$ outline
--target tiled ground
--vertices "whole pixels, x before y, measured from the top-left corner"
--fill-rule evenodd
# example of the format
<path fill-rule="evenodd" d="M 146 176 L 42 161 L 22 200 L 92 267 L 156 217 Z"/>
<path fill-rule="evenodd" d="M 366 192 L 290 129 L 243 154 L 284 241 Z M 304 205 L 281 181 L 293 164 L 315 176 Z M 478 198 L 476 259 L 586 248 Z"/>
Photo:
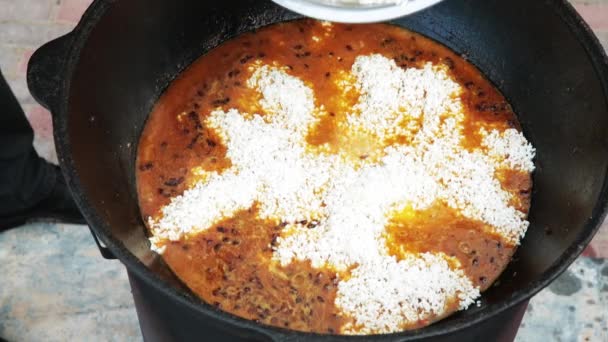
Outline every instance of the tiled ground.
<path fill-rule="evenodd" d="M 101 259 L 86 227 L 55 224 L 35 224 L 0 234 L 0 336 L 13 341 L 140 341 L 141 337 L 125 272 L 120 263 Z M 518 341 L 608 341 L 608 221 L 583 256 L 558 280 L 532 300 L 518 336 Z M 0 0 L 0 66 L 25 110 L 36 132 L 35 145 L 40 153 L 48 159 L 56 161 L 52 137 L 50 115 L 32 99 L 27 90 L 25 75 L 28 60 L 34 50 L 43 43 L 69 31 L 92 0 Z M 608 0 L 572 0 L 575 6 L 591 25 L 606 48 L 608 48 Z"/>

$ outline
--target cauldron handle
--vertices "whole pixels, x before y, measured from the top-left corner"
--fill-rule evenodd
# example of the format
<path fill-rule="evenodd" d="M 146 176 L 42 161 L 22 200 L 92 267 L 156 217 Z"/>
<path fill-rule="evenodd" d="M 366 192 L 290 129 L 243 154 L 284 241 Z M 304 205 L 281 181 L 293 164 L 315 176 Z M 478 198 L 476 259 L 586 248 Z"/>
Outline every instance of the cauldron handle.
<path fill-rule="evenodd" d="M 64 88 L 65 76 L 65 65 L 67 53 L 72 43 L 73 38 L 71 33 L 69 33 L 45 44 L 35 51 L 28 64 L 27 77 L 27 81 L 30 92 L 36 101 L 52 112 L 56 111 L 58 106 L 61 92 Z"/>

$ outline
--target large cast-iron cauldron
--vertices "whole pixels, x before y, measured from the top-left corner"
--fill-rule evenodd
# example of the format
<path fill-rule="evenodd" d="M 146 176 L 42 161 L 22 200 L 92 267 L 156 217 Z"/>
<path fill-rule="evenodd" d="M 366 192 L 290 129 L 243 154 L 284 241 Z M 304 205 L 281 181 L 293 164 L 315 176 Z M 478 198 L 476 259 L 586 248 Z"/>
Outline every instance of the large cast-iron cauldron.
<path fill-rule="evenodd" d="M 167 330 L 167 336 L 183 340 L 198 334 L 197 340 L 215 339 L 222 334 L 262 340 L 420 340 L 478 339 L 490 329 L 497 330 L 506 322 L 504 316 L 555 279 L 584 249 L 604 217 L 608 195 L 607 171 L 608 159 L 608 64 L 602 48 L 587 26 L 565 0 L 447 0 L 429 9 L 392 22 L 433 38 L 463 55 L 482 70 L 506 96 L 518 114 L 526 136 L 538 148 L 529 230 L 514 259 L 495 286 L 485 293 L 480 307 L 474 306 L 426 328 L 395 334 L 360 338 L 308 334 L 268 327 L 221 312 L 189 293 L 150 249 L 139 213 L 135 180 L 135 161 L 138 139 L 152 107 L 168 84 L 195 59 L 220 43 L 243 32 L 266 25 L 300 17 L 266 0 L 220 1 L 183 0 L 96 0 L 90 7 L 74 31 L 40 48 L 33 56 L 28 71 L 29 86 L 37 100 L 51 109 L 60 163 L 74 195 L 92 230 L 106 248 L 102 248 L 104 255 L 118 258 L 144 288 L 151 301 L 162 306 L 163 317 L 160 323 L 175 322 L 183 326 Z"/>

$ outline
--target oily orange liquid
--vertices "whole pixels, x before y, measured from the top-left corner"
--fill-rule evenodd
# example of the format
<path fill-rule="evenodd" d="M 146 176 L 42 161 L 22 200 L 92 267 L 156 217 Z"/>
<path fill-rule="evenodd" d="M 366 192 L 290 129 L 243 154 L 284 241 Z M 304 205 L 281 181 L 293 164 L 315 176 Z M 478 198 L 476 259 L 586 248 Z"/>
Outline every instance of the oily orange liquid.
<path fill-rule="evenodd" d="M 259 95 L 245 85 L 251 73 L 248 67 L 254 60 L 286 66 L 290 74 L 301 79 L 315 91 L 316 107 L 323 105 L 328 112 L 306 138 L 311 147 L 327 144 L 330 153 L 342 148 L 338 125 L 357 100 L 357 95 L 345 96 L 332 79 L 349 72 L 356 56 L 378 53 L 395 60 L 400 67 L 418 67 L 427 62 L 446 65 L 454 79 L 465 89 L 462 98 L 466 111 L 463 148 L 471 150 L 480 146 L 479 127 L 500 129 L 520 127 L 511 108 L 504 98 L 478 70 L 444 46 L 412 32 L 385 24 L 361 25 L 334 25 L 329 33 L 320 23 L 312 20 L 299 20 L 275 25 L 240 36 L 221 45 L 199 59 L 173 83 L 161 98 L 150 116 L 139 144 L 137 177 L 140 206 L 143 218 L 158 217 L 161 208 L 199 179 L 192 168 L 220 172 L 231 165 L 226 156 L 226 149 L 213 131 L 205 128 L 203 122 L 214 108 L 236 109 L 243 113 L 264 113 L 258 104 Z M 257 218 L 255 206 L 193 237 L 169 243 L 163 257 L 174 272 L 191 290 L 207 302 L 233 314 L 263 323 L 297 330 L 324 333 L 339 333 L 341 326 L 351 320 L 339 313 L 334 304 L 338 275 L 329 269 L 315 269 L 305 262 L 294 262 L 285 268 L 272 261 L 272 248 L 283 226 L 281 222 L 263 221 Z M 423 211 L 397 213 L 387 228 L 386 237 L 388 251 L 398 257 L 408 252 L 442 252 L 459 260 L 470 279 L 483 290 L 492 284 L 508 263 L 516 248 L 488 231 L 486 224 L 467 219 L 441 203 Z M 529 210 L 530 174 L 510 171 L 497 175 L 504 189 L 514 195 L 513 205 L 525 214 Z M 422 327 L 442 317 L 435 317 L 415 324 L 403 325 L 404 329 Z M 323 37 L 315 43 L 312 36 Z M 455 303 L 451 311 L 458 309 Z"/>

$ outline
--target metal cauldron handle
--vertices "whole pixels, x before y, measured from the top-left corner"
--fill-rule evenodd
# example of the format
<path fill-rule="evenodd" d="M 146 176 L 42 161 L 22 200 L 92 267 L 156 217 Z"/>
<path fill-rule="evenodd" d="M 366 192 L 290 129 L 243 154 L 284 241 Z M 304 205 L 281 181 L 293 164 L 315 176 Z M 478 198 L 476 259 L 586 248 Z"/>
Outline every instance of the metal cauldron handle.
<path fill-rule="evenodd" d="M 35 51 L 28 64 L 27 77 L 27 82 L 30 92 L 36 101 L 53 113 L 59 104 L 59 94 L 65 81 L 64 75 L 66 56 L 73 40 L 72 32 L 67 34 L 45 44 Z"/>

